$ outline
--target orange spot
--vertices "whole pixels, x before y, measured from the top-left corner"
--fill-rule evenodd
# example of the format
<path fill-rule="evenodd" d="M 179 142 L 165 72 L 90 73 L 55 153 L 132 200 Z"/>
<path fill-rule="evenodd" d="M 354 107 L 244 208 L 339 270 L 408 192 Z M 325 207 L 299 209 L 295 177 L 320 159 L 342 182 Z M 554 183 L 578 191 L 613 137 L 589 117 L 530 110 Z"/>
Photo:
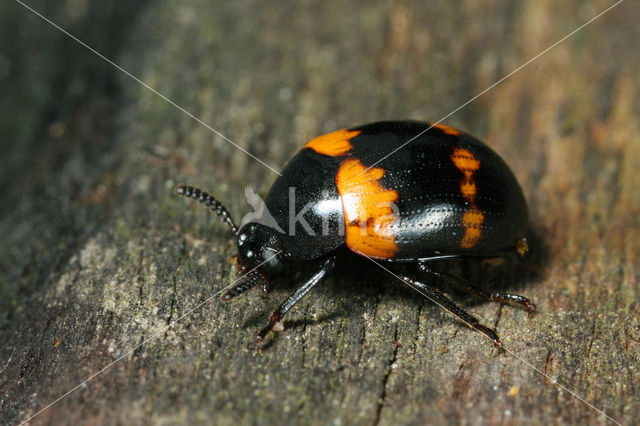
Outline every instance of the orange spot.
<path fill-rule="evenodd" d="M 54 347 L 56 347 L 60 346 L 61 342 L 59 340 L 55 342 Z"/>
<path fill-rule="evenodd" d="M 460 190 L 464 197 L 468 200 L 472 202 L 473 202 L 477 193 L 477 189 L 475 183 L 475 182 L 466 179 L 461 183 L 460 188 Z"/>
<path fill-rule="evenodd" d="M 457 168 L 464 173 L 467 178 L 471 178 L 474 173 L 479 169 L 480 165 L 480 161 L 476 159 L 474 155 L 469 151 L 463 148 L 455 147 L 451 156 L 452 161 Z"/>
<path fill-rule="evenodd" d="M 321 154 L 335 157 L 343 155 L 350 151 L 352 147 L 349 141 L 362 132 L 359 130 L 355 131 L 351 131 L 344 129 L 314 138 L 305 145 L 304 148 L 310 148 Z"/>
<path fill-rule="evenodd" d="M 512 386 L 508 393 L 509 396 L 511 397 L 515 397 L 519 392 L 519 387 L 517 386 Z"/>
<path fill-rule="evenodd" d="M 460 246 L 464 248 L 473 248 L 482 236 L 482 225 L 484 221 L 484 216 L 475 204 L 475 198 L 477 194 L 477 188 L 473 178 L 474 173 L 479 169 L 481 164 L 470 151 L 459 147 L 455 147 L 451 155 L 451 159 L 454 164 L 464 175 L 460 184 L 460 192 L 471 205 L 464 213 L 462 219 L 462 225 L 465 229 L 465 233 L 460 242 Z"/>
<path fill-rule="evenodd" d="M 465 229 L 465 233 L 460 242 L 460 246 L 464 248 L 473 248 L 482 235 L 482 231 L 481 226 L 484 220 L 484 216 L 474 205 L 468 210 L 464 212 L 462 219 L 462 225 Z"/>
<path fill-rule="evenodd" d="M 397 253 L 398 249 L 395 236 L 392 231 L 391 225 L 397 218 L 392 208 L 392 204 L 399 197 L 396 191 L 384 188 L 380 185 L 379 180 L 386 172 L 381 168 L 375 168 L 367 169 L 358 159 L 346 159 L 342 163 L 336 176 L 336 184 L 342 200 L 346 229 L 346 244 L 354 252 L 377 258 L 390 259 Z"/>
<path fill-rule="evenodd" d="M 522 237 L 517 241 L 516 246 L 517 251 L 520 256 L 524 256 L 528 251 L 529 249 L 527 241 L 525 237 Z"/>
<path fill-rule="evenodd" d="M 470 202 L 474 202 L 477 191 L 475 183 L 473 180 L 473 174 L 480 168 L 480 163 L 471 152 L 465 149 L 456 147 L 452 153 L 451 158 L 454 164 L 465 176 L 460 185 L 460 190 L 464 197 Z"/>
<path fill-rule="evenodd" d="M 439 129 L 445 133 L 445 134 L 452 135 L 460 135 L 461 133 L 460 131 L 451 127 L 440 123 L 437 123 L 433 124 L 432 122 L 431 126 Z"/>

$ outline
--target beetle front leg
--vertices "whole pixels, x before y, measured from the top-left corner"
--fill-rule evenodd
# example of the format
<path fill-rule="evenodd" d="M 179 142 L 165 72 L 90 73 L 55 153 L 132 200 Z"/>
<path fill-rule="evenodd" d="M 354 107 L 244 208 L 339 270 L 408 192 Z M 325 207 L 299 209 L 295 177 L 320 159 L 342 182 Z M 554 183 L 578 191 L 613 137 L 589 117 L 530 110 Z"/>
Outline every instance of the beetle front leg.
<path fill-rule="evenodd" d="M 285 314 L 301 299 L 317 284 L 330 272 L 335 268 L 336 257 L 332 256 L 323 262 L 320 270 L 293 293 L 274 311 L 269 315 L 268 324 L 256 335 L 255 343 L 257 350 L 261 347 L 266 336 L 272 330 L 282 331 L 284 329 L 281 321 Z"/>
<path fill-rule="evenodd" d="M 237 283 L 232 287 L 223 293 L 221 297 L 221 301 L 229 301 L 252 288 L 261 282 L 260 278 L 249 274 L 249 276 L 243 278 Z"/>
<path fill-rule="evenodd" d="M 236 266 L 238 272 L 245 275 L 241 278 L 239 282 L 234 285 L 221 296 L 221 300 L 228 301 L 244 293 L 258 284 L 262 285 L 263 292 L 268 291 L 268 279 L 261 272 L 256 270 L 246 273 L 247 269 L 246 266 L 241 263 L 237 255 L 232 257 L 232 260 Z"/>

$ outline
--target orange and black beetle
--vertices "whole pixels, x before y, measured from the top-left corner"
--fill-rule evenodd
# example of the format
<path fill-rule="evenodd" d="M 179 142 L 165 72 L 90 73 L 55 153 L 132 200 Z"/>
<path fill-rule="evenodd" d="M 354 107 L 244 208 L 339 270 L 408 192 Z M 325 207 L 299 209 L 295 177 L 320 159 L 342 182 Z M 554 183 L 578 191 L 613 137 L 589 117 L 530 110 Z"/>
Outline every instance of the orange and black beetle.
<path fill-rule="evenodd" d="M 494 257 L 512 253 L 524 254 L 527 250 L 525 234 L 528 219 L 526 203 L 521 188 L 505 162 L 485 144 L 465 133 L 444 125 L 410 121 L 386 121 L 337 131 L 311 140 L 293 157 L 269 191 L 265 204 L 271 222 L 257 218 L 238 228 L 224 207 L 207 193 L 189 186 L 179 185 L 177 193 L 201 201 L 221 215 L 237 237 L 239 271 L 246 272 L 246 276 L 223 295 L 223 300 L 228 300 L 261 283 L 265 288 L 270 278 L 285 271 L 290 264 L 301 262 L 317 262 L 319 271 L 285 300 L 269 317 L 268 325 L 257 334 L 256 343 L 259 347 L 270 330 L 282 326 L 280 321 L 287 311 L 335 267 L 340 248 L 345 246 L 358 255 L 387 262 L 390 269 L 403 263 L 404 269 L 396 274 L 404 283 L 448 309 L 468 325 L 488 336 L 497 347 L 501 344 L 498 335 L 456 305 L 436 287 L 418 281 L 404 274 L 407 264 L 419 272 L 446 279 L 464 290 L 492 301 L 519 303 L 532 312 L 536 306 L 523 296 L 486 290 L 463 279 L 430 269 L 428 263 L 437 259 L 468 256 Z M 410 144 L 392 152 L 410 140 Z"/>

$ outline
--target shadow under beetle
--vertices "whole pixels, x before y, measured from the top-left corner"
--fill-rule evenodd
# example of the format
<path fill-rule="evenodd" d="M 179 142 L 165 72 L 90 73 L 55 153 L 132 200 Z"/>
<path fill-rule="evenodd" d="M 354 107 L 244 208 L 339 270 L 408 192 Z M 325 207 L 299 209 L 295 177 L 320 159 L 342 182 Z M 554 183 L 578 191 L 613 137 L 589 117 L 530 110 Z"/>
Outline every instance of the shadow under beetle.
<path fill-rule="evenodd" d="M 221 297 L 227 301 L 260 284 L 266 292 L 271 278 L 285 273 L 291 265 L 303 262 L 317 262 L 317 272 L 292 293 L 268 318 L 268 324 L 256 335 L 255 344 L 259 349 L 270 330 L 283 330 L 282 319 L 286 312 L 329 274 L 340 260 L 339 249 L 345 245 L 356 254 L 383 262 L 391 272 L 402 264 L 402 271 L 393 273 L 410 287 L 444 307 L 468 325 L 489 337 L 496 347 L 502 346 L 498 335 L 458 306 L 434 285 L 422 282 L 406 274 L 406 270 L 445 279 L 458 288 L 490 301 L 518 303 L 531 312 L 536 308 L 527 298 L 510 293 L 493 292 L 461 278 L 431 269 L 429 263 L 435 260 L 456 257 L 498 257 L 513 253 L 524 255 L 528 250 L 525 235 L 528 219 L 526 203 L 521 188 L 505 162 L 484 143 L 465 133 L 445 125 L 411 121 L 386 121 L 340 130 L 312 139 L 289 162 L 272 186 L 264 203 L 273 223 L 257 218 L 239 228 L 222 205 L 209 194 L 193 187 L 181 185 L 176 188 L 177 193 L 202 202 L 223 218 L 237 238 L 238 255 L 235 259 L 239 272 L 247 274 Z M 392 154 L 387 155 L 410 140 L 408 144 Z"/>

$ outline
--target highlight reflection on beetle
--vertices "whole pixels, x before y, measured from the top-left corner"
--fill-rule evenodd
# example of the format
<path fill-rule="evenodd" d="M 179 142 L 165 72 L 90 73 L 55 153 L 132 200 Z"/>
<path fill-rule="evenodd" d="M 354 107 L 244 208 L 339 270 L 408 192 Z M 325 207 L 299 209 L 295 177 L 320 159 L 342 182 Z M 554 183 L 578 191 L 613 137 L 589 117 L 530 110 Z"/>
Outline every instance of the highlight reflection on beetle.
<path fill-rule="evenodd" d="M 228 301 L 260 283 L 265 290 L 273 277 L 285 274 L 296 264 L 309 261 L 317 265 L 317 271 L 269 315 L 267 325 L 256 335 L 255 344 L 259 349 L 270 330 L 282 328 L 281 320 L 287 311 L 333 270 L 341 260 L 340 251 L 345 246 L 354 253 L 381 263 L 405 284 L 450 311 L 466 324 L 489 337 L 497 348 L 501 345 L 498 335 L 455 304 L 435 284 L 424 282 L 419 276 L 443 279 L 463 290 L 490 301 L 517 303 L 531 312 L 536 306 L 523 296 L 502 292 L 493 292 L 464 279 L 431 269 L 430 263 L 440 259 L 456 257 L 499 257 L 514 253 L 522 256 L 527 252 L 526 233 L 528 218 L 526 203 L 520 186 L 506 163 L 485 144 L 468 134 L 445 125 L 413 121 L 386 121 L 340 130 L 312 139 L 288 162 L 262 204 L 250 190 L 244 191 L 255 212 L 246 214 L 239 228 L 223 205 L 208 193 L 190 186 L 179 185 L 176 192 L 204 203 L 222 217 L 236 237 L 238 249 L 236 265 L 244 277 L 221 297 Z"/>

